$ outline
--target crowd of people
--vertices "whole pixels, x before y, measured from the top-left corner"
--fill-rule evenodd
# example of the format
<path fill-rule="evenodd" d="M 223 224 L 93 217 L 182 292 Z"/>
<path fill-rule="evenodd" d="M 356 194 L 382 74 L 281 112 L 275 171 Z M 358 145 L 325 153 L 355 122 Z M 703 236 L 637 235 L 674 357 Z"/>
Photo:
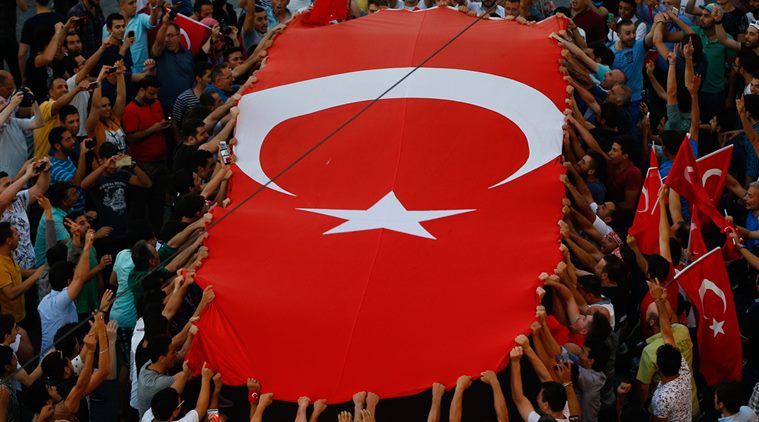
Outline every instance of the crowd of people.
<path fill-rule="evenodd" d="M 184 357 L 198 330 L 195 323 L 214 296 L 213 287 L 199 288 L 193 278 L 208 252 L 203 245 L 212 207 L 225 207 L 237 115 L 236 102 L 254 80 L 268 49 L 292 17 L 309 9 L 309 0 L 175 1 L 118 0 L 119 12 L 104 16 L 99 0 L 34 0 L 35 14 L 24 22 L 19 40 L 16 33 L 17 10 L 27 11 L 27 0 L 15 0 L 0 7 L 0 142 L 0 421 L 82 421 L 95 420 L 188 421 L 234 419 L 230 410 L 244 408 L 251 421 L 261 421 L 275 394 L 252 377 L 247 381 L 247 403 L 222 397 L 221 375 L 208 367 L 190 368 Z M 558 180 L 567 188 L 560 230 L 563 258 L 551 274 L 541 273 L 531 334 L 517 336 L 503 372 L 484 371 L 478 379 L 491 389 L 496 420 L 556 421 L 758 421 L 759 407 L 759 190 L 759 23 L 759 1 L 647 0 L 349 0 L 348 20 L 389 9 L 417 10 L 444 6 L 470 15 L 526 25 L 556 15 L 567 21 L 567 28 L 550 36 L 563 48 L 561 68 L 569 93 L 562 159 L 567 173 Z M 707 246 L 723 245 L 727 236 L 738 244 L 742 258 L 727 262 L 743 347 L 742 378 L 708 385 L 701 375 L 692 302 L 672 279 L 692 258 L 688 235 L 692 216 L 687 202 L 665 186 L 659 192 L 658 254 L 642 254 L 634 236 L 628 236 L 649 165 L 666 178 L 686 134 L 697 157 L 733 144 L 730 173 L 719 205 L 739 224 L 728 233 L 707 225 L 701 228 Z M 463 419 L 463 396 L 474 380 L 462 375 L 448 397 L 442 384 L 433 384 L 428 421 Z M 380 398 L 375 393 L 357 392 L 352 410 L 337 413 L 338 422 L 374 422 Z M 195 54 L 181 45 L 178 13 L 211 27 L 210 37 Z M 328 406 L 322 401 L 303 397 L 299 401 L 295 422 L 316 421 Z"/>

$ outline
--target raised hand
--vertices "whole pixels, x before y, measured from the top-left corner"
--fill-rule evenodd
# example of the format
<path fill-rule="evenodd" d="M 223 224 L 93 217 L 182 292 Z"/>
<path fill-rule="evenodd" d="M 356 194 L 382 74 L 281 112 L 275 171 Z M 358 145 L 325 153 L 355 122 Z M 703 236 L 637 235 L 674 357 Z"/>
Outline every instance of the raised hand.
<path fill-rule="evenodd" d="M 457 379 L 456 386 L 457 389 L 467 389 L 471 386 L 472 382 L 471 376 L 466 375 L 462 375 Z"/>
<path fill-rule="evenodd" d="M 106 326 L 106 332 L 109 342 L 115 342 L 117 337 L 118 325 L 118 321 L 114 319 L 110 320 Z"/>
<path fill-rule="evenodd" d="M 254 378 L 248 378 L 246 383 L 247 389 L 251 392 L 260 392 L 261 390 L 261 386 L 258 380 Z"/>
<path fill-rule="evenodd" d="M 482 372 L 480 375 L 480 380 L 484 383 L 490 385 L 492 385 L 499 382 L 498 381 L 497 376 L 494 371 L 490 370 L 489 370 Z"/>
<path fill-rule="evenodd" d="M 510 352 L 510 359 L 512 362 L 516 362 L 520 361 L 522 356 L 523 356 L 523 348 L 519 346 L 515 346 Z"/>
<path fill-rule="evenodd" d="M 114 295 L 112 290 L 108 289 L 104 292 L 100 302 L 99 309 L 103 312 L 107 312 L 112 304 L 113 302 L 113 297 Z"/>

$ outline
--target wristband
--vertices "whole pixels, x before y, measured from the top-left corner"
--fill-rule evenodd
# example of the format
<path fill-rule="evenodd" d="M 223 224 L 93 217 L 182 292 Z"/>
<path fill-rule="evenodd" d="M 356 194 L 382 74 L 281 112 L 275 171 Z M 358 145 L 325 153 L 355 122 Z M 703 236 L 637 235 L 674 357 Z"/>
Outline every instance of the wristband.
<path fill-rule="evenodd" d="M 249 403 L 254 405 L 257 404 L 258 404 L 259 398 L 259 394 L 256 392 L 251 392 L 248 397 Z"/>
<path fill-rule="evenodd" d="M 571 386 L 572 386 L 572 382 L 571 381 L 569 382 L 563 384 L 563 385 L 565 388 Z"/>

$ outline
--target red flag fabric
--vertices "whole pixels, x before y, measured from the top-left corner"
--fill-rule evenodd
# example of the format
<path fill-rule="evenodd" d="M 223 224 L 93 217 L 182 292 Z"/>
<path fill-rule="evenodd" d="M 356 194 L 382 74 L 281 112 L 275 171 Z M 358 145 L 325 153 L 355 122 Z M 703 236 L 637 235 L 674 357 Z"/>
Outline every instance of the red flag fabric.
<path fill-rule="evenodd" d="M 224 384 L 239 385 L 252 376 L 281 400 L 295 401 L 301 394 L 335 403 L 347 400 L 357 391 L 373 391 L 386 398 L 420 393 L 436 381 L 453 387 L 458 376 L 503 367 L 516 335 L 525 331 L 534 318 L 539 273 L 553 268 L 560 259 L 558 226 L 564 189 L 559 178 L 566 85 L 558 68 L 560 49 L 548 36 L 566 26 L 562 19 L 549 19 L 529 27 L 503 20 L 480 20 L 415 72 L 410 71 L 473 22 L 474 18 L 445 7 L 423 11 L 380 13 L 336 25 L 315 28 L 296 17 L 276 40 L 253 88 L 238 102 L 236 164 L 231 182 L 232 208 L 257 190 L 264 189 L 213 227 L 206 242 L 210 255 L 196 276 L 200 286 L 214 285 L 215 299 L 203 312 L 189 358 L 196 369 L 205 361 L 223 374 Z M 408 74 L 395 88 L 307 156 L 302 155 Z M 272 183 L 268 179 L 290 168 Z"/>
<path fill-rule="evenodd" d="M 346 0 L 316 0 L 309 13 L 307 12 L 303 22 L 318 25 L 324 25 L 334 20 L 341 21 L 347 17 L 348 3 Z"/>
<path fill-rule="evenodd" d="M 629 234 L 635 237 L 640 251 L 645 254 L 659 254 L 659 228 L 660 211 L 658 201 L 658 192 L 662 184 L 661 178 L 658 167 L 658 162 L 653 147 L 651 151 L 650 163 L 639 199 L 636 212 L 632 226 L 628 231 Z"/>
<path fill-rule="evenodd" d="M 211 29 L 201 23 L 181 14 L 177 14 L 173 22 L 180 27 L 180 44 L 194 55 L 198 54 L 201 48 L 211 34 Z M 148 38 L 149 46 L 152 46 L 155 40 L 160 25 L 148 31 Z"/>
<path fill-rule="evenodd" d="M 718 203 L 724 189 L 729 169 L 733 149 L 733 145 L 729 145 L 723 148 L 697 159 L 698 169 L 701 176 L 702 184 L 712 203 L 716 206 Z"/>
<path fill-rule="evenodd" d="M 712 220 L 720 229 L 724 229 L 727 224 L 723 216 L 715 207 L 706 191 L 702 185 L 702 178 L 690 145 L 689 138 L 686 136 L 677 154 L 665 183 L 689 201 L 694 208 L 698 208 L 702 214 Z"/>
<path fill-rule="evenodd" d="M 738 381 L 741 377 L 742 359 L 740 336 L 735 307 L 730 283 L 720 249 L 715 248 L 691 264 L 675 276 L 675 279 L 683 289 L 696 310 L 698 330 L 697 341 L 700 359 L 700 370 L 709 385 L 726 380 Z"/>
<path fill-rule="evenodd" d="M 707 253 L 707 249 L 700 228 L 700 221 L 698 212 L 696 207 L 691 207 L 691 221 L 690 225 L 688 249 L 690 254 L 690 261 L 693 261 Z"/>

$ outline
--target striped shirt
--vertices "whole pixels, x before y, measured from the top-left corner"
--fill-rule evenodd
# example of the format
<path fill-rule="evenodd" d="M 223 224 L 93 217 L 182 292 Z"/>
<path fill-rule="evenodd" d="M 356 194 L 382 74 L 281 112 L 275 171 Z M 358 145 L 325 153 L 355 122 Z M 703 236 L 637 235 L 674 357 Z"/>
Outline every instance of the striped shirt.
<path fill-rule="evenodd" d="M 180 127 L 184 116 L 190 109 L 200 104 L 198 97 L 194 94 L 193 87 L 184 91 L 178 95 L 174 103 L 172 113 L 172 117 Z"/>
<path fill-rule="evenodd" d="M 73 162 L 68 157 L 64 160 L 59 159 L 54 156 L 49 156 L 50 162 L 50 172 L 51 184 L 61 183 L 64 182 L 71 183 L 77 169 Z M 85 207 L 84 196 L 82 189 L 77 186 L 78 196 L 77 202 L 72 211 L 84 211 Z"/>

